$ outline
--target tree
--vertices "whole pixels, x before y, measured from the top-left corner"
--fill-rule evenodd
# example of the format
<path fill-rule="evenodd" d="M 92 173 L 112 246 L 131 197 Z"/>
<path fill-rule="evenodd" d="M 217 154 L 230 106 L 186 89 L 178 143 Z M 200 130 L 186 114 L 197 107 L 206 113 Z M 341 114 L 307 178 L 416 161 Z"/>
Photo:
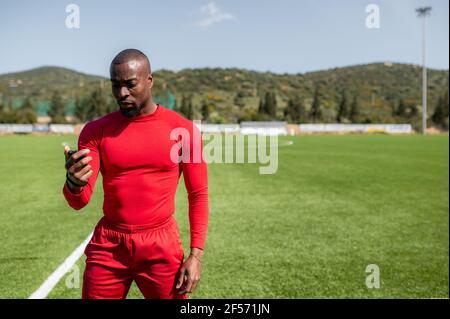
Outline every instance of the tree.
<path fill-rule="evenodd" d="M 345 91 L 342 93 L 342 97 L 338 107 L 338 110 L 336 119 L 338 123 L 340 123 L 345 119 L 347 118 L 348 114 L 348 109 L 346 96 L 346 92 Z"/>
<path fill-rule="evenodd" d="M 7 117 L 6 110 L 5 105 L 4 107 L 3 102 L 1 98 L 0 100 L 0 123 L 7 123 L 6 121 Z"/>
<path fill-rule="evenodd" d="M 98 118 L 108 113 L 108 102 L 101 88 L 96 88 L 86 100 L 85 103 L 86 103 L 85 107 L 86 111 L 86 119 L 90 121 L 91 120 Z"/>
<path fill-rule="evenodd" d="M 293 123 L 298 122 L 299 117 L 297 113 L 294 105 L 294 101 L 292 99 L 288 99 L 288 104 L 285 110 L 284 111 L 284 116 L 287 121 Z"/>
<path fill-rule="evenodd" d="M 204 121 L 208 121 L 210 116 L 210 108 L 209 104 L 205 101 L 203 101 L 201 110 L 202 116 L 202 120 Z"/>
<path fill-rule="evenodd" d="M 119 107 L 117 102 L 114 98 L 110 97 L 107 98 L 107 103 L 106 112 L 109 113 L 113 112 L 119 109 L 117 108 Z"/>
<path fill-rule="evenodd" d="M 277 106 L 276 97 L 275 93 L 268 91 L 265 93 L 264 100 L 262 97 L 260 100 L 257 117 L 256 116 L 256 120 L 270 120 L 276 119 L 276 114 Z"/>
<path fill-rule="evenodd" d="M 266 112 L 270 117 L 272 119 L 276 119 L 277 104 L 276 100 L 276 96 L 274 92 L 268 91 L 265 96 L 265 104 L 264 108 Z"/>
<path fill-rule="evenodd" d="M 32 102 L 31 101 L 30 97 L 27 97 L 22 104 L 21 108 L 23 109 L 30 110 L 34 110 L 34 107 Z"/>
<path fill-rule="evenodd" d="M 405 103 L 403 99 L 400 99 L 398 106 L 394 113 L 394 116 L 401 119 L 410 119 L 408 120 L 415 118 L 418 114 L 418 110 L 416 105 L 414 104 L 408 103 L 410 104 Z"/>
<path fill-rule="evenodd" d="M 17 111 L 12 108 L 11 105 L 11 101 L 9 100 L 8 99 L 0 110 L 0 123 L 17 123 L 18 120 Z"/>
<path fill-rule="evenodd" d="M 359 107 L 358 96 L 356 95 L 354 95 L 353 100 L 351 105 L 350 110 L 349 118 L 352 123 L 357 123 L 359 119 Z"/>
<path fill-rule="evenodd" d="M 285 110 L 284 114 L 286 119 L 294 123 L 299 123 L 303 121 L 304 122 L 307 116 L 306 111 L 306 110 L 302 101 L 299 97 L 295 97 L 288 100 L 288 104 Z"/>
<path fill-rule="evenodd" d="M 16 111 L 16 123 L 25 124 L 33 124 L 37 122 L 37 116 L 30 98 L 28 97 L 27 97 L 21 107 L 21 108 Z"/>
<path fill-rule="evenodd" d="M 261 97 L 259 101 L 258 112 L 258 114 L 266 114 L 264 101 L 262 97 Z"/>
<path fill-rule="evenodd" d="M 245 106 L 245 102 L 244 97 L 245 99 L 245 95 L 242 91 L 238 91 L 234 98 L 234 104 L 242 108 L 243 107 Z"/>
<path fill-rule="evenodd" d="M 322 115 L 320 107 L 320 102 L 319 89 L 320 88 L 316 87 L 312 104 L 311 108 L 310 117 L 311 117 L 313 122 L 315 123 L 316 121 L 320 120 Z"/>
<path fill-rule="evenodd" d="M 66 123 L 65 114 L 65 105 L 61 96 L 58 91 L 54 91 L 51 99 L 50 106 L 48 113 L 51 119 L 51 123 Z"/>
<path fill-rule="evenodd" d="M 176 111 L 176 112 L 181 114 L 181 105 L 180 100 L 181 99 L 177 98 L 175 100 L 174 109 L 172 110 Z"/>
<path fill-rule="evenodd" d="M 85 123 L 87 120 L 87 106 L 86 99 L 83 99 L 78 96 L 77 96 L 75 100 L 75 107 L 74 114 L 77 119 L 78 122 L 81 123 Z"/>
<path fill-rule="evenodd" d="M 409 105 L 408 106 L 408 116 L 409 118 L 413 118 L 417 117 L 418 113 L 418 108 L 416 104 L 411 104 Z"/>
<path fill-rule="evenodd" d="M 448 130 L 449 128 L 449 109 L 448 90 L 443 96 L 439 97 L 438 101 L 432 116 L 432 120 L 434 124 L 443 129 Z"/>
<path fill-rule="evenodd" d="M 395 116 L 400 117 L 404 117 L 406 115 L 407 111 L 407 107 L 403 99 L 400 99 L 399 104 L 396 110 L 395 115 Z"/>
<path fill-rule="evenodd" d="M 301 123 L 306 123 L 308 119 L 306 118 L 308 117 L 306 109 L 304 103 L 302 99 L 299 99 L 295 100 L 295 106 L 296 112 L 298 115 L 298 122 Z"/>
<path fill-rule="evenodd" d="M 192 96 L 183 95 L 181 104 L 180 111 L 182 115 L 189 119 L 192 119 L 193 114 L 192 100 Z"/>

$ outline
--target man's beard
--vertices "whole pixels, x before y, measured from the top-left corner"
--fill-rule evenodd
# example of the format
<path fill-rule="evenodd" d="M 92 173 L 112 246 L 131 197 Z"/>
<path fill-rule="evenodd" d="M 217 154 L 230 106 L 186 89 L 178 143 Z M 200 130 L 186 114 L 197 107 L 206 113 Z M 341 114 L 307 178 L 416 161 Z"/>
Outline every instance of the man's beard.
<path fill-rule="evenodd" d="M 129 118 L 131 118 L 139 115 L 142 108 L 142 106 L 140 105 L 136 105 L 132 107 L 124 108 L 120 107 L 120 110 L 123 115 Z"/>

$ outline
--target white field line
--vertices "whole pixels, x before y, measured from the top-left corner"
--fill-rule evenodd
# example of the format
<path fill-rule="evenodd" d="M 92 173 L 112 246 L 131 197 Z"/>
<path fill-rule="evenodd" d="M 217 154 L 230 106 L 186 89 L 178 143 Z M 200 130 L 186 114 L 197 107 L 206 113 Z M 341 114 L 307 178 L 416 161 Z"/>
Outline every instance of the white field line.
<path fill-rule="evenodd" d="M 89 242 L 93 234 L 94 233 L 90 233 L 89 235 L 65 260 L 45 281 L 28 299 L 45 299 L 52 290 L 65 274 L 74 266 L 77 261 L 83 254 L 85 248 Z"/>

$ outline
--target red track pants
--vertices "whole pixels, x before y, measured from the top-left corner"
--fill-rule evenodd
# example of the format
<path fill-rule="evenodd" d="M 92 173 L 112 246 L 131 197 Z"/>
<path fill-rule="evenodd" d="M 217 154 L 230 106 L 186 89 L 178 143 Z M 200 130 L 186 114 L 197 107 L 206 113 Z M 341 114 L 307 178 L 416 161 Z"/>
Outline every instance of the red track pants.
<path fill-rule="evenodd" d="M 83 299 L 105 298 L 112 299 L 126 298 L 128 291 L 133 279 L 145 298 L 166 299 L 187 299 L 187 294 L 177 294 L 181 290 L 175 288 L 177 278 L 177 274 L 183 263 L 184 255 L 177 223 L 173 217 L 159 225 L 135 225 L 111 224 L 103 217 L 96 226 L 93 236 L 85 250 L 86 258 L 86 265 L 83 283 Z"/>

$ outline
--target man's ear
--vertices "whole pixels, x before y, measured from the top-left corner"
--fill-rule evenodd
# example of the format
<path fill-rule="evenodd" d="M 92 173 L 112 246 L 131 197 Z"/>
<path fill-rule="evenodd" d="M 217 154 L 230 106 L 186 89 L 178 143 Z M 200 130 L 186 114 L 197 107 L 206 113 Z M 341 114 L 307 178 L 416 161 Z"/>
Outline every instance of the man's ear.
<path fill-rule="evenodd" d="M 153 86 L 153 78 L 152 74 L 149 74 L 148 77 L 149 84 L 149 88 L 152 88 Z"/>

